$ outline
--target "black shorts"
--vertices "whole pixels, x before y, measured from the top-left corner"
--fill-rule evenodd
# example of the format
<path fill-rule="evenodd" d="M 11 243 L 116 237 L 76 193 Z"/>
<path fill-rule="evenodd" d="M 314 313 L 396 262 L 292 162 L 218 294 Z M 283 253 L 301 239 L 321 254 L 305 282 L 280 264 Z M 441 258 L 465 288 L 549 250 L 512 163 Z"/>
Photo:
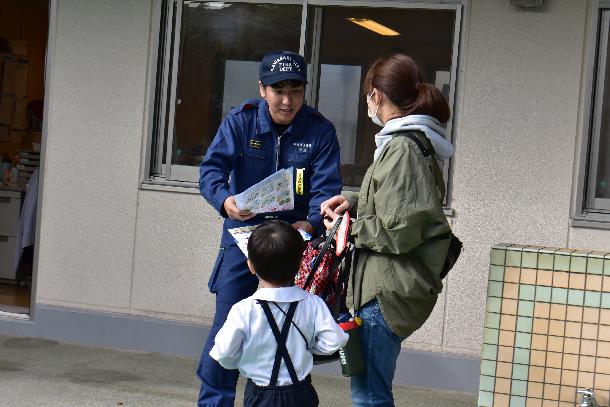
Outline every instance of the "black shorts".
<path fill-rule="evenodd" d="M 295 384 L 280 386 L 258 386 L 249 379 L 247 380 L 244 397 L 244 407 L 317 407 L 320 403 L 316 392 L 312 384 L 310 374 L 305 379 Z"/>

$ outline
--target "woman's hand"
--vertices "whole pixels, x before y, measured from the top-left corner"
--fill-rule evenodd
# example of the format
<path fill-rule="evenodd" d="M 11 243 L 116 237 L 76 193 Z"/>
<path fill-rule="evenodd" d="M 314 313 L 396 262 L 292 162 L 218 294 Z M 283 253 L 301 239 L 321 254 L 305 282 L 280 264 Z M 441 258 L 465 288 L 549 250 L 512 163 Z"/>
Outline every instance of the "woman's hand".
<path fill-rule="evenodd" d="M 248 220 L 256 215 L 248 210 L 241 210 L 237 207 L 234 196 L 230 196 L 224 201 L 223 206 L 229 218 L 242 221 Z"/>
<path fill-rule="evenodd" d="M 332 229 L 334 225 L 336 220 L 341 216 L 334 211 L 328 208 L 324 211 L 324 216 L 323 221 L 326 229 L 328 230 Z"/>
<path fill-rule="evenodd" d="M 340 195 L 337 195 L 325 201 L 321 205 L 321 209 L 320 214 L 325 214 L 329 209 L 337 214 L 341 215 L 347 210 L 349 209 L 349 203 L 346 198 Z"/>

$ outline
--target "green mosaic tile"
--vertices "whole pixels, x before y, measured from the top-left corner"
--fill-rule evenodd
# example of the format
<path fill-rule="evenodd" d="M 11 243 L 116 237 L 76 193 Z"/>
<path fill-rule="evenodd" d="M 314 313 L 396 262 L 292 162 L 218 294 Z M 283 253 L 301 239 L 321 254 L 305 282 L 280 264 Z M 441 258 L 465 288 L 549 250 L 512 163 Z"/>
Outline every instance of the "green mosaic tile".
<path fill-rule="evenodd" d="M 522 251 L 528 247 L 527 245 L 515 244 L 511 244 L 510 247 L 507 248 L 507 250 Z"/>
<path fill-rule="evenodd" d="M 522 332 L 531 333 L 532 330 L 533 318 L 529 317 L 518 317 L 517 320 L 517 331 Z"/>
<path fill-rule="evenodd" d="M 501 298 L 493 297 L 488 297 L 487 300 L 487 304 L 486 311 L 491 312 L 500 313 L 502 300 Z"/>
<path fill-rule="evenodd" d="M 494 313 L 488 312 L 486 318 L 485 327 L 499 329 L 500 325 L 500 314 L 498 313 Z"/>
<path fill-rule="evenodd" d="M 551 287 L 541 286 L 537 286 L 536 289 L 535 300 L 541 302 L 550 302 L 551 300 Z"/>
<path fill-rule="evenodd" d="M 601 303 L 601 293 L 599 292 L 587 291 L 585 295 L 584 305 L 587 307 L 600 307 Z"/>
<path fill-rule="evenodd" d="M 493 345 L 483 344 L 481 357 L 484 359 L 489 360 L 494 360 L 494 362 L 497 358 L 497 353 L 498 347 L 497 345 Z"/>
<path fill-rule="evenodd" d="M 602 293 L 601 306 L 603 308 L 610 309 L 610 293 Z"/>
<path fill-rule="evenodd" d="M 490 264 L 495 265 L 503 266 L 505 265 L 506 255 L 506 250 L 498 249 L 494 249 L 491 250 L 490 259 Z"/>
<path fill-rule="evenodd" d="M 604 275 L 610 276 L 610 260 L 606 259 L 605 261 L 604 259 Z"/>
<path fill-rule="evenodd" d="M 515 349 L 514 347 L 513 362 L 516 364 L 528 365 L 529 364 L 530 354 L 530 350 L 516 347 Z"/>
<path fill-rule="evenodd" d="M 510 399 L 509 407 L 526 407 L 526 397 L 524 396 L 520 396 L 512 395 Z"/>
<path fill-rule="evenodd" d="M 568 304 L 573 305 L 582 306 L 584 301 L 584 291 L 582 290 L 570 289 L 568 291 Z"/>
<path fill-rule="evenodd" d="M 554 268 L 552 269 L 559 271 L 569 271 L 570 269 L 570 256 L 568 255 L 557 254 L 555 255 L 554 264 Z"/>
<path fill-rule="evenodd" d="M 493 405 L 493 392 L 479 391 L 479 397 L 477 406 L 482 407 L 492 407 Z"/>
<path fill-rule="evenodd" d="M 571 257 L 570 268 L 570 272 L 584 273 L 586 272 L 587 264 L 587 258 L 583 256 L 573 256 Z"/>
<path fill-rule="evenodd" d="M 481 375 L 491 376 L 495 376 L 496 368 L 496 362 L 494 361 L 486 360 L 482 360 L 481 365 Z"/>
<path fill-rule="evenodd" d="M 521 251 L 516 251 L 508 250 L 506 254 L 506 266 L 520 267 L 521 265 Z"/>
<path fill-rule="evenodd" d="M 503 288 L 503 283 L 495 281 L 490 281 L 488 284 L 488 296 L 493 297 L 499 297 L 501 298 L 503 294 L 502 292 Z"/>
<path fill-rule="evenodd" d="M 521 348 L 530 348 L 531 344 L 531 333 L 521 332 L 517 332 L 515 336 L 515 346 Z M 527 363 L 527 361 L 525 362 L 518 362 L 515 360 L 516 363 Z"/>
<path fill-rule="evenodd" d="M 524 268 L 535 268 L 537 267 L 538 257 L 538 253 L 534 252 L 523 252 L 522 256 L 521 267 Z"/>
<path fill-rule="evenodd" d="M 511 394 L 513 395 L 522 396 L 526 396 L 527 394 L 527 381 L 525 380 L 512 380 L 511 385 Z M 513 405 L 512 400 L 513 399 L 511 396 L 511 406 Z"/>
<path fill-rule="evenodd" d="M 499 330 L 497 329 L 485 328 L 484 333 L 484 343 L 488 344 L 497 345 L 498 343 L 498 338 Z"/>
<path fill-rule="evenodd" d="M 587 261 L 587 273 L 591 274 L 595 274 L 599 275 L 603 274 L 603 263 L 604 263 L 603 259 L 599 258 L 594 258 L 590 257 Z"/>
<path fill-rule="evenodd" d="M 564 288 L 560 288 L 554 287 L 552 289 L 552 295 L 551 302 L 556 303 L 562 304 L 566 304 L 567 302 L 567 296 L 568 290 Z"/>
<path fill-rule="evenodd" d="M 483 391 L 494 391 L 495 379 L 494 377 L 487 376 L 481 375 L 480 378 L 480 384 L 479 389 Z"/>
<path fill-rule="evenodd" d="M 489 276 L 489 280 L 492 281 L 500 281 L 500 282 L 504 281 L 504 268 L 503 266 L 491 265 L 490 267 Z"/>
<path fill-rule="evenodd" d="M 520 285 L 519 292 L 519 299 L 522 300 L 526 300 L 533 301 L 535 298 L 535 290 L 536 286 L 523 284 L 524 285 Z"/>
<path fill-rule="evenodd" d="M 533 316 L 534 306 L 534 302 L 532 301 L 519 301 L 518 306 L 518 315 L 531 317 Z"/>
<path fill-rule="evenodd" d="M 528 373 L 529 367 L 528 365 L 520 364 L 513 364 L 512 377 L 512 378 L 520 381 L 521 380 L 528 380 Z"/>
<path fill-rule="evenodd" d="M 554 258 L 553 254 L 544 253 L 540 253 L 538 256 L 538 264 L 537 268 L 547 270 L 553 270 L 554 264 Z"/>

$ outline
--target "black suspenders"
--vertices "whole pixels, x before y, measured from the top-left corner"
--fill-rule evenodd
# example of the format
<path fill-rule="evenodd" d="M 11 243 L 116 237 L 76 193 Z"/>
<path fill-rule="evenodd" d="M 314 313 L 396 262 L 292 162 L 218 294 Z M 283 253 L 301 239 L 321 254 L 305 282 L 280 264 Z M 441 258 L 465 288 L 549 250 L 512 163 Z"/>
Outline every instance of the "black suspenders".
<path fill-rule="evenodd" d="M 287 349 L 286 344 L 290 326 L 299 301 L 291 302 L 281 331 L 281 333 L 271 311 L 267 301 L 262 300 L 258 300 L 265 314 L 277 343 L 277 348 L 269 386 L 276 386 L 280 367 L 281 360 L 283 357 L 287 370 L 294 385 L 299 381 L 297 375 Z"/>

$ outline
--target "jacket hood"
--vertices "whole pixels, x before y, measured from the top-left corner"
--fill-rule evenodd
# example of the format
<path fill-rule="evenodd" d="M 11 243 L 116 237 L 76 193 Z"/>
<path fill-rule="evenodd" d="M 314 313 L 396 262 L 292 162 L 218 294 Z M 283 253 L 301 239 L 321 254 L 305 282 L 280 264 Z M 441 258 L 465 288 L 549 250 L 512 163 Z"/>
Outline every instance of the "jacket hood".
<path fill-rule="evenodd" d="M 440 160 L 444 160 L 453 156 L 454 150 L 452 143 L 445 138 L 446 134 L 446 130 L 441 125 L 437 119 L 428 115 L 411 115 L 403 117 L 397 118 L 388 121 L 376 137 L 376 139 L 391 139 L 395 133 L 410 130 L 418 130 L 423 132 L 430 141 L 435 151 L 436 156 Z"/>

